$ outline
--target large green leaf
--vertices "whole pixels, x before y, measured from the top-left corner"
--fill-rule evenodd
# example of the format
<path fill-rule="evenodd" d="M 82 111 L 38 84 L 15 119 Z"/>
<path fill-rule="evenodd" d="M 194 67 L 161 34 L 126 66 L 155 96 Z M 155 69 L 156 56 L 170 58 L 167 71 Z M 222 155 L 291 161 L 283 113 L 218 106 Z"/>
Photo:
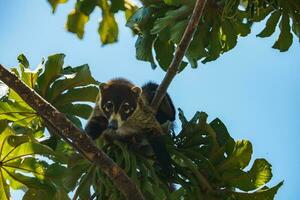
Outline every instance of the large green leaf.
<path fill-rule="evenodd" d="M 9 186 L 6 182 L 6 179 L 4 177 L 4 171 L 3 173 L 0 167 L 0 199 L 3 200 L 8 200 L 12 199 L 10 197 L 10 193 Z"/>
<path fill-rule="evenodd" d="M 32 123 L 34 120 L 38 120 L 39 119 L 36 112 L 30 107 L 22 101 L 14 101 L 7 100 L 3 101 L 0 101 L 0 120 L 7 120 L 14 123 L 25 127 Z"/>
<path fill-rule="evenodd" d="M 287 13 L 283 13 L 282 18 L 280 24 L 280 29 L 281 31 L 278 39 L 274 45 L 273 44 L 273 48 L 278 49 L 283 52 L 283 51 L 287 51 L 292 44 L 293 38 L 293 36 L 291 32 L 290 33 L 291 29 L 290 24 L 290 19 Z"/>
<path fill-rule="evenodd" d="M 40 161 L 34 156 L 39 155 L 43 155 L 48 157 L 55 156 L 58 158 L 62 156 L 55 153 L 50 148 L 39 143 L 33 138 L 25 135 L 21 136 L 16 136 L 12 128 L 6 124 L 5 128 L 2 127 L 6 123 L 2 121 L 0 125 L 1 125 L 0 143 L 0 184 L 3 184 L 0 188 L 0 195 L 1 199 L 8 199 L 9 193 L 9 189 L 6 181 L 9 180 L 8 185 L 13 189 L 19 189 L 26 190 L 29 188 L 33 188 L 45 190 L 53 190 L 56 186 L 51 184 L 51 178 L 50 173 L 47 172 L 47 167 L 50 165 L 44 161 Z"/>
<path fill-rule="evenodd" d="M 248 173 L 243 171 L 239 169 L 232 169 L 227 171 L 226 171 L 222 174 L 222 178 L 224 182 L 226 182 L 230 186 L 245 191 L 250 191 L 256 189 L 256 188 L 253 184 L 251 178 L 250 178 Z"/>
<path fill-rule="evenodd" d="M 156 55 L 156 59 L 161 67 L 162 67 L 162 69 L 166 71 L 168 68 L 173 58 L 173 54 L 175 50 L 174 44 L 165 40 L 163 40 L 159 38 L 158 37 L 154 43 L 154 47 Z"/>
<path fill-rule="evenodd" d="M 279 11 L 274 11 L 271 15 L 267 21 L 266 26 L 257 36 L 260 37 L 268 37 L 272 35 L 275 31 L 275 29 L 277 25 L 281 15 L 281 12 Z"/>
<path fill-rule="evenodd" d="M 46 93 L 50 86 L 53 82 L 56 79 L 61 76 L 63 66 L 64 62 L 65 55 L 63 54 L 56 54 L 49 56 L 45 64 L 45 68 L 43 73 L 42 74 L 38 79 L 38 87 L 41 95 L 44 97 L 46 96 Z"/>
<path fill-rule="evenodd" d="M 252 145 L 249 141 L 245 140 L 241 140 L 243 141 L 236 141 L 235 146 L 233 151 L 224 162 L 223 161 L 219 167 L 218 165 L 218 170 L 221 171 L 231 168 L 237 168 L 242 169 L 246 167 L 249 163 L 251 159 L 252 151 Z"/>
<path fill-rule="evenodd" d="M 95 102 L 99 90 L 97 86 L 85 86 L 87 87 L 73 88 L 72 88 L 66 91 L 68 92 L 63 93 L 57 97 L 53 103 L 57 108 L 62 107 L 67 104 L 69 104 L 73 102 L 83 101 L 90 102 Z"/>
<path fill-rule="evenodd" d="M 102 44 L 107 44 L 116 42 L 118 38 L 118 26 L 114 16 L 110 11 L 110 7 L 106 0 L 101 0 L 102 18 L 102 19 L 99 26 L 98 33 L 99 33 Z"/>
<path fill-rule="evenodd" d="M 279 189 L 283 184 L 283 182 L 281 182 L 275 186 L 271 188 L 264 188 L 256 192 L 250 193 L 243 193 L 233 192 L 232 194 L 236 199 L 241 200 L 273 200 L 276 194 Z"/>
<path fill-rule="evenodd" d="M 154 61 L 153 55 L 152 52 L 152 48 L 155 37 L 149 34 L 144 34 L 146 35 L 140 35 L 135 44 L 136 50 L 136 58 L 139 60 L 148 61 L 150 62 L 153 69 L 157 67 Z"/>
<path fill-rule="evenodd" d="M 48 89 L 47 94 L 47 99 L 51 102 L 55 101 L 64 91 L 75 88 L 76 87 L 85 86 L 91 84 L 95 84 L 97 83 L 93 77 L 92 78 L 91 73 L 88 65 L 83 65 L 81 66 L 75 67 L 73 68 L 69 67 L 64 69 L 64 79 L 60 79 L 53 82 L 52 86 Z"/>
<path fill-rule="evenodd" d="M 59 108 L 61 112 L 68 113 L 70 115 L 72 115 L 80 117 L 86 119 L 89 117 L 93 109 L 92 107 L 86 104 L 67 104 L 62 107 Z"/>
<path fill-rule="evenodd" d="M 211 127 L 215 130 L 216 134 L 216 138 L 219 145 L 221 146 L 225 146 L 225 149 L 226 153 L 228 156 L 232 154 L 233 151 L 235 146 L 235 142 L 233 138 L 230 135 L 226 127 L 222 121 L 219 119 L 217 118 L 210 123 Z"/>
<path fill-rule="evenodd" d="M 267 160 L 263 159 L 256 159 L 252 167 L 249 172 L 249 174 L 252 179 L 253 184 L 257 187 L 256 188 L 260 187 L 264 185 L 270 181 L 272 177 L 271 165 Z"/>

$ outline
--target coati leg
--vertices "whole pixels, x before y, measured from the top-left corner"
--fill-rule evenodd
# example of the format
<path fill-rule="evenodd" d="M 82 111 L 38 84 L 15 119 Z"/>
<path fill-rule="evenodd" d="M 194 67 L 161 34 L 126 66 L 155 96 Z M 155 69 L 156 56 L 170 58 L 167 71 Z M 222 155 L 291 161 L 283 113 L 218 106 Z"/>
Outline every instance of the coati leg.
<path fill-rule="evenodd" d="M 96 105 L 93 111 L 93 112 L 88 120 L 86 125 L 85 128 L 86 133 L 94 140 L 98 138 L 102 133 L 105 129 L 107 129 L 108 124 L 108 120 L 102 115 L 98 105 Z"/>

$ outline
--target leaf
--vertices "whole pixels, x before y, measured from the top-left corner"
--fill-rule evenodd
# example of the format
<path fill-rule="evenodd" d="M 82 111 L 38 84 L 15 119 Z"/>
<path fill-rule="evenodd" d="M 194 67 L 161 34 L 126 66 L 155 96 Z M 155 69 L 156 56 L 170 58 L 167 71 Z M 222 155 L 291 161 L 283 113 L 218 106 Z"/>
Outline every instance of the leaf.
<path fill-rule="evenodd" d="M 237 42 L 237 32 L 235 30 L 234 26 L 231 22 L 230 20 L 224 20 L 222 24 L 221 25 L 222 30 L 223 34 L 224 44 L 225 42 L 225 47 L 223 47 L 223 48 L 225 52 L 230 50 L 234 48 L 236 46 Z"/>
<path fill-rule="evenodd" d="M 100 23 L 98 32 L 100 35 L 100 37 L 102 44 L 107 44 L 116 42 L 118 38 L 118 26 L 115 20 L 115 17 L 111 14 L 104 14 L 103 17 L 102 21 Z"/>
<path fill-rule="evenodd" d="M 273 187 L 269 189 L 270 188 L 264 188 L 256 192 L 250 193 L 244 193 L 232 192 L 232 194 L 236 199 L 241 200 L 273 200 L 276 194 L 279 189 L 283 184 L 283 182 L 280 182 L 280 183 Z"/>
<path fill-rule="evenodd" d="M 273 44 L 273 48 L 280 50 L 282 52 L 287 51 L 292 44 L 293 40 L 293 36 L 291 32 L 290 31 L 291 27 L 290 26 L 290 21 L 289 17 L 287 13 L 283 13 L 282 18 L 280 24 L 280 29 L 281 31 L 278 39 L 274 45 Z"/>
<path fill-rule="evenodd" d="M 271 165 L 267 160 L 263 159 L 256 159 L 252 167 L 249 172 L 249 174 L 252 179 L 253 184 L 257 187 L 256 188 L 260 187 L 264 185 L 270 181 L 272 177 Z"/>
<path fill-rule="evenodd" d="M 51 190 L 52 188 L 52 186 L 47 183 L 33 177 L 26 176 L 20 173 L 12 172 L 8 170 L 6 169 L 8 168 L 2 168 L 7 174 L 8 178 L 12 181 L 16 182 L 18 183 L 17 184 L 22 185 L 22 187 L 31 188 L 37 188 L 43 190 L 41 189 Z M 16 183 L 14 183 L 12 184 L 16 184 Z"/>
<path fill-rule="evenodd" d="M 74 87 L 85 86 L 89 84 L 98 84 L 95 80 L 91 75 L 91 73 L 88 65 L 82 65 L 77 67 L 71 68 L 72 67 L 64 68 L 63 74 L 64 72 L 64 79 L 60 79 L 55 81 L 47 93 L 47 99 L 51 102 L 53 102 L 57 98 L 66 90 L 73 89 Z"/>
<path fill-rule="evenodd" d="M 96 98 L 98 94 L 99 90 L 97 86 L 85 86 L 87 87 L 73 88 L 69 89 L 68 91 L 58 96 L 54 102 L 53 103 L 57 108 L 62 107 L 67 104 L 69 104 L 73 102 L 83 101 L 90 102 L 95 102 Z"/>
<path fill-rule="evenodd" d="M 167 70 L 173 58 L 173 54 L 175 50 L 174 44 L 165 40 L 163 40 L 158 37 L 155 41 L 154 43 L 154 47 L 156 55 L 156 59 L 158 62 L 161 68 L 165 71 Z"/>
<path fill-rule="evenodd" d="M 125 10 L 125 1 L 123 0 L 111 0 L 111 6 L 110 11 L 114 13 L 118 12 L 120 10 Z"/>
<path fill-rule="evenodd" d="M 184 128 L 184 127 L 188 122 L 188 121 L 184 115 L 183 110 L 179 108 L 178 109 L 179 120 L 180 120 L 182 124 L 182 128 Z"/>
<path fill-rule="evenodd" d="M 39 76 L 37 81 L 38 83 L 38 87 L 41 95 L 44 97 L 46 96 L 46 93 L 50 86 L 53 82 L 56 79 L 61 76 L 62 70 L 62 69 L 64 62 L 65 55 L 63 54 L 55 54 L 50 56 L 49 56 L 45 64 L 45 68 L 44 71 L 41 76 Z"/>
<path fill-rule="evenodd" d="M 220 56 L 222 47 L 221 44 L 221 39 L 220 28 L 219 24 L 215 22 L 210 32 L 209 41 L 209 46 L 207 47 L 208 51 L 208 56 L 201 62 L 205 64 L 207 62 L 215 60 Z"/>
<path fill-rule="evenodd" d="M 6 179 L 4 177 L 3 173 L 4 173 L 0 165 L 0 199 L 3 200 L 8 200 L 12 199 L 10 197 L 10 190 L 8 184 L 6 183 Z"/>
<path fill-rule="evenodd" d="M 76 33 L 78 38 L 81 39 L 83 38 L 84 32 L 84 28 L 86 23 L 88 22 L 89 18 L 89 17 L 80 11 L 76 9 L 74 9 L 68 16 L 66 26 L 66 28 L 69 32 Z"/>
<path fill-rule="evenodd" d="M 100 6 L 102 10 L 102 20 L 100 23 L 99 27 L 98 32 L 100 36 L 101 41 L 103 45 L 116 42 L 118 38 L 118 26 L 115 20 L 114 14 L 112 12 L 111 14 L 110 6 L 106 0 L 101 0 L 101 6 Z"/>
<path fill-rule="evenodd" d="M 182 4 L 186 3 L 186 1 L 180 0 L 164 0 L 164 3 L 168 5 L 178 6 Z"/>
<path fill-rule="evenodd" d="M 227 159 L 221 163 L 222 164 L 217 167 L 218 169 L 218 171 L 223 171 L 230 168 L 234 168 L 236 167 L 240 169 L 242 169 L 246 167 L 249 163 L 251 159 L 252 151 L 252 145 L 249 141 L 245 140 L 241 140 L 243 141 L 236 141 L 234 149 L 231 155 L 229 155 Z"/>
<path fill-rule="evenodd" d="M 126 26 L 130 28 L 134 31 L 138 33 L 148 32 L 147 31 L 147 27 L 151 26 L 153 22 L 152 15 L 154 11 L 154 9 L 150 7 L 142 7 L 138 9 L 137 9 L 133 15 L 127 20 Z"/>
<path fill-rule="evenodd" d="M 18 60 L 20 64 L 19 66 L 21 73 L 19 74 L 22 81 L 31 88 L 35 88 L 36 83 L 37 79 L 41 72 L 42 71 L 41 66 L 39 66 L 33 71 L 29 69 L 29 63 L 25 55 L 22 54 L 18 56 Z"/>
<path fill-rule="evenodd" d="M 251 25 L 250 25 L 246 23 L 246 24 L 239 21 L 235 21 L 234 23 L 233 21 L 233 25 L 235 29 L 235 30 L 240 36 L 244 37 L 251 33 L 251 28 L 250 30 Z"/>
<path fill-rule="evenodd" d="M 127 21 L 132 17 L 138 8 L 135 4 L 128 0 L 125 0 L 124 6 L 125 10 L 125 17 Z"/>
<path fill-rule="evenodd" d="M 292 28 L 293 31 L 295 35 L 299 38 L 299 43 L 300 41 L 300 15 L 296 15 L 296 14 L 292 16 L 293 23 Z"/>
<path fill-rule="evenodd" d="M 89 169 L 88 169 L 86 173 L 84 173 L 80 180 L 79 186 L 77 188 L 75 192 L 74 197 L 80 197 L 80 199 L 89 199 L 91 195 L 90 192 L 90 186 L 92 182 L 94 169 L 94 165 L 91 165 Z M 78 198 L 73 198 L 76 199 Z"/>
<path fill-rule="evenodd" d="M 69 115 L 77 116 L 82 118 L 84 119 L 88 119 L 93 109 L 92 107 L 86 104 L 67 104 L 60 108 L 60 111 Z"/>
<path fill-rule="evenodd" d="M 25 68 L 29 68 L 29 62 L 25 56 L 24 54 L 20 54 L 17 58 L 20 64 L 22 64 Z"/>
<path fill-rule="evenodd" d="M 66 114 L 66 116 L 71 122 L 77 126 L 77 127 L 82 129 L 82 125 L 81 121 L 78 117 L 68 114 Z"/>
<path fill-rule="evenodd" d="M 211 122 L 210 123 L 211 127 L 213 128 L 216 133 L 216 137 L 217 141 L 220 146 L 225 146 L 226 148 L 226 152 L 228 156 L 231 155 L 235 147 L 235 142 L 233 138 L 230 135 L 226 127 L 222 121 L 218 118 L 217 118 Z"/>
<path fill-rule="evenodd" d="M 228 183 L 230 187 L 238 188 L 239 189 L 245 191 L 250 191 L 256 189 L 256 188 L 253 184 L 251 178 L 250 178 L 248 173 L 243 171 L 239 169 L 231 169 L 227 171 L 226 171 L 222 174 L 222 178 L 224 182 Z"/>
<path fill-rule="evenodd" d="M 262 38 L 271 36 L 274 32 L 280 18 L 281 14 L 281 12 L 276 10 L 276 11 L 273 12 L 269 18 L 266 23 L 266 27 L 256 36 L 261 37 L 262 37 Z"/>
<path fill-rule="evenodd" d="M 8 154 L 5 157 L 2 161 L 3 162 L 10 162 L 18 158 L 20 158 L 26 156 L 33 155 L 37 154 L 47 156 L 58 156 L 58 157 L 60 156 L 54 153 L 50 148 L 46 146 L 36 142 L 25 142 L 27 143 L 23 143 L 16 147 L 14 147 L 13 151 L 12 151 Z"/>
<path fill-rule="evenodd" d="M 208 56 L 206 48 L 208 44 L 208 40 L 207 42 L 206 39 L 209 35 L 209 27 L 207 23 L 201 23 L 198 27 L 189 47 L 187 51 L 186 56 L 192 68 L 197 68 L 198 66 L 197 61 L 204 57 Z"/>
<path fill-rule="evenodd" d="M 89 164 L 90 163 L 81 163 L 80 162 L 76 163 L 76 165 L 73 164 L 73 165 L 69 163 L 68 166 L 69 169 L 66 172 L 66 176 L 64 176 L 64 179 L 63 179 L 65 187 L 70 191 L 74 190 L 78 185 L 79 180 L 80 182 L 80 177 L 88 170 Z"/>
<path fill-rule="evenodd" d="M 153 69 L 155 69 L 157 67 L 155 63 L 154 62 L 152 51 L 153 41 L 154 43 L 155 36 L 148 34 L 144 34 L 146 35 L 142 35 L 138 36 L 138 38 L 135 44 L 136 52 L 136 58 L 139 60 L 147 61 L 151 63 L 152 70 Z"/>
<path fill-rule="evenodd" d="M 28 190 L 24 195 L 22 199 L 23 200 L 42 200 L 40 199 L 47 200 L 52 200 L 53 198 L 53 194 L 46 190 L 37 189 L 33 188 L 32 188 Z M 46 194 L 48 195 L 45 195 Z"/>
<path fill-rule="evenodd" d="M 30 107 L 22 101 L 12 101 L 8 100 L 6 101 L 0 101 L 0 120 L 7 120 L 14 123 L 25 127 L 32 123 L 34 119 L 38 119 L 37 113 Z"/>
<path fill-rule="evenodd" d="M 77 9 L 85 15 L 88 16 L 92 13 L 96 6 L 98 2 L 97 0 L 80 0 L 78 1 L 77 1 L 75 6 L 76 8 Z"/>
<path fill-rule="evenodd" d="M 223 18 L 232 18 L 237 14 L 238 10 L 238 6 L 240 5 L 240 1 L 238 0 L 227 0 L 224 7 L 223 12 L 222 14 Z"/>
<path fill-rule="evenodd" d="M 179 22 L 178 22 L 173 26 L 170 28 L 171 35 L 170 36 L 170 40 L 174 42 L 175 44 L 179 44 L 180 41 L 182 37 L 188 23 L 188 20 L 183 20 Z"/>
<path fill-rule="evenodd" d="M 48 2 L 52 7 L 52 12 L 54 13 L 55 12 L 58 5 L 58 4 L 62 4 L 67 2 L 69 0 L 48 0 Z"/>

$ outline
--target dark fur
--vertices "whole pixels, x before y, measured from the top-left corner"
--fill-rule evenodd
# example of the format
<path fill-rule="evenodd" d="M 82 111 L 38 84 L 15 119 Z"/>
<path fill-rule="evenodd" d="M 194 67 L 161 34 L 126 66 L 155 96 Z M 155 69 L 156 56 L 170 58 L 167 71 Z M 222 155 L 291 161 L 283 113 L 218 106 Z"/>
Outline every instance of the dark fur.
<path fill-rule="evenodd" d="M 157 121 L 161 124 L 165 123 L 165 122 L 169 121 L 173 122 L 175 119 L 176 112 L 172 101 L 168 93 L 167 93 L 163 100 L 162 101 L 158 109 L 156 116 Z M 158 88 L 158 84 L 151 82 L 149 82 L 142 87 L 143 94 L 146 98 L 149 103 L 150 105 L 153 99 L 157 88 Z"/>
<path fill-rule="evenodd" d="M 154 83 L 150 82 L 146 84 L 142 87 L 142 94 L 140 94 L 131 89 L 136 86 L 125 79 L 114 79 L 105 84 L 100 87 L 100 92 L 101 100 L 100 105 L 97 104 L 85 128 L 88 135 L 95 139 L 99 137 L 103 131 L 107 129 L 108 125 L 108 120 L 113 113 L 118 113 L 125 124 L 129 116 L 131 116 L 134 111 L 137 107 L 139 95 L 142 95 L 147 100 L 146 105 L 142 105 L 144 109 L 148 108 L 153 98 L 158 85 Z M 132 145 L 134 150 L 140 152 L 142 148 L 145 149 L 150 149 L 145 145 L 141 145 L 142 138 L 146 139 L 150 145 L 157 160 L 161 167 L 164 174 L 169 178 L 172 174 L 171 159 L 165 146 L 161 130 L 161 127 L 157 128 L 157 121 L 162 124 L 168 121 L 175 121 L 175 109 L 173 104 L 169 95 L 167 94 L 163 100 L 159 108 L 156 116 L 153 122 L 153 127 L 151 124 L 152 120 L 145 122 L 141 120 L 140 116 L 136 121 L 131 119 L 129 126 L 138 129 L 136 133 L 130 135 L 123 135 L 113 134 L 109 136 L 107 134 L 106 139 L 112 140 L 117 139 Z M 128 113 L 124 113 L 124 102 L 128 103 L 133 110 Z M 112 102 L 114 106 L 110 109 L 107 108 L 107 102 Z M 140 114 L 145 113 L 149 113 L 144 111 Z M 138 144 L 133 144 L 137 141 Z M 141 123 L 143 127 L 141 129 Z M 145 124 L 148 127 L 144 127 Z"/>

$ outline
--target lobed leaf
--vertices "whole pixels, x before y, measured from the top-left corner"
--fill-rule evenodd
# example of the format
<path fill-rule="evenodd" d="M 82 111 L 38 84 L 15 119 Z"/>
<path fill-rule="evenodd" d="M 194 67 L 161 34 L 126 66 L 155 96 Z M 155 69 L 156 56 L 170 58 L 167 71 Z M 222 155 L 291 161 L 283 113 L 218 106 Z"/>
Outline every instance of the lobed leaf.
<path fill-rule="evenodd" d="M 77 37 L 80 39 L 82 39 L 84 34 L 84 28 L 86 23 L 88 22 L 89 18 L 89 17 L 82 12 L 77 9 L 74 9 L 68 16 L 66 24 L 66 28 L 69 32 L 76 33 Z"/>
<path fill-rule="evenodd" d="M 245 140 L 241 140 L 243 141 L 236 141 L 235 146 L 233 151 L 224 162 L 223 161 L 219 167 L 218 165 L 218 170 L 221 171 L 223 171 L 230 168 L 236 168 L 234 167 L 241 169 L 245 168 L 249 163 L 251 159 L 252 151 L 252 145 L 249 141 Z"/>
<path fill-rule="evenodd" d="M 281 15 L 281 12 L 276 10 L 276 11 L 273 12 L 267 21 L 266 26 L 257 36 L 260 37 L 270 37 L 275 31 L 275 29 L 277 25 Z"/>
<path fill-rule="evenodd" d="M 267 160 L 263 159 L 256 159 L 252 167 L 249 172 L 249 174 L 252 179 L 252 181 L 256 188 L 260 187 L 264 185 L 270 181 L 272 177 L 271 165 Z"/>
<path fill-rule="evenodd" d="M 280 50 L 281 52 L 286 51 L 287 51 L 292 44 L 293 38 L 293 36 L 291 32 L 290 31 L 291 27 L 290 26 L 290 19 L 287 13 L 283 13 L 281 21 L 279 26 L 281 31 L 278 39 L 273 46 L 273 48 Z"/>
<path fill-rule="evenodd" d="M 54 13 L 55 12 L 57 7 L 59 4 L 63 4 L 67 2 L 69 0 L 47 0 L 49 4 L 50 4 L 52 8 L 52 12 Z"/>
<path fill-rule="evenodd" d="M 43 73 L 39 76 L 37 81 L 38 83 L 38 87 L 41 95 L 44 97 L 46 96 L 46 93 L 50 86 L 53 82 L 54 81 L 61 76 L 62 71 L 64 62 L 65 55 L 63 54 L 55 54 L 50 56 L 49 56 L 45 64 L 45 68 Z"/>

